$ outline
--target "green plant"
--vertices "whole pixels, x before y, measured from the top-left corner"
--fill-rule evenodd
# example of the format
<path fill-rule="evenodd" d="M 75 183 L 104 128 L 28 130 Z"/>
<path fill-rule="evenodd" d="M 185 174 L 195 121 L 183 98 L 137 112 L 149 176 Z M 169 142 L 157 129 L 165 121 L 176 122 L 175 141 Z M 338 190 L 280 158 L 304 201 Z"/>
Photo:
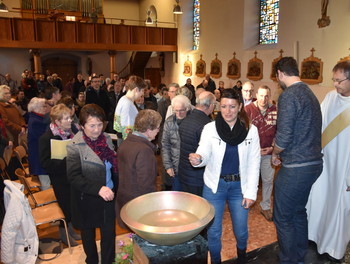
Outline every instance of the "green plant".
<path fill-rule="evenodd" d="M 119 250 L 120 252 L 116 254 L 115 262 L 113 263 L 118 264 L 128 264 L 133 263 L 133 241 L 132 239 L 133 235 L 131 232 L 128 236 L 130 239 L 131 243 L 125 243 L 125 242 L 120 240 L 118 244 L 120 250 Z"/>

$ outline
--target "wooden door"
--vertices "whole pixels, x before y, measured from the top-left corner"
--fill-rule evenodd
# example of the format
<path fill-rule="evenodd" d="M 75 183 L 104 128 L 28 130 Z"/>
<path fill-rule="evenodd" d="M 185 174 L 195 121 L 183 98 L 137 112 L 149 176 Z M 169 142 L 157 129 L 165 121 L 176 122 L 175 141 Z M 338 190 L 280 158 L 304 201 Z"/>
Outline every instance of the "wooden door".
<path fill-rule="evenodd" d="M 59 74 L 58 75 L 62 80 L 62 81 L 63 89 L 66 84 L 72 77 L 76 77 L 77 73 L 77 66 L 78 66 L 76 61 L 67 58 L 53 57 L 42 62 L 42 70 L 44 73 L 47 69 L 50 70 L 51 74 L 55 73 Z"/>
<path fill-rule="evenodd" d="M 145 68 L 145 79 L 150 79 L 153 87 L 159 87 L 157 86 L 161 83 L 161 79 L 160 68 Z"/>

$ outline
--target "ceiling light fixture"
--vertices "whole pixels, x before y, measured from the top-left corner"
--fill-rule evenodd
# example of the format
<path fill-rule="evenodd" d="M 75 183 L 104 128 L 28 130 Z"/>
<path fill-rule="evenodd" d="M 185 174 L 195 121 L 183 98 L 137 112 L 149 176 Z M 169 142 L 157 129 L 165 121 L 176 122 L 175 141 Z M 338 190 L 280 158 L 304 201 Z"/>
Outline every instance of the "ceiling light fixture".
<path fill-rule="evenodd" d="M 183 12 L 181 6 L 179 4 L 179 0 L 176 0 L 177 3 L 174 8 L 173 11 L 174 14 L 183 14 Z"/>
<path fill-rule="evenodd" d="M 4 1 L 0 0 L 0 12 L 9 12 L 7 6 L 2 2 Z"/>

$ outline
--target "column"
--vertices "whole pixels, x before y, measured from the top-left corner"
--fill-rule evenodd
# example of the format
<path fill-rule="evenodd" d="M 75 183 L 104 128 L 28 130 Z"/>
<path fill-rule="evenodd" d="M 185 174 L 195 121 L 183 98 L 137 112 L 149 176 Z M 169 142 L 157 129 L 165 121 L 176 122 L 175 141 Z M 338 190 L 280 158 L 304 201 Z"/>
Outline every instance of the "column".
<path fill-rule="evenodd" d="M 115 59 L 117 52 L 114 50 L 109 50 L 108 52 L 110 59 L 110 77 L 112 81 L 114 73 L 116 73 L 116 66 Z"/>
<path fill-rule="evenodd" d="M 40 54 L 40 50 L 38 49 L 31 49 L 29 53 L 33 55 L 34 63 L 34 75 L 35 79 L 39 79 L 39 75 L 41 74 L 41 67 Z"/>

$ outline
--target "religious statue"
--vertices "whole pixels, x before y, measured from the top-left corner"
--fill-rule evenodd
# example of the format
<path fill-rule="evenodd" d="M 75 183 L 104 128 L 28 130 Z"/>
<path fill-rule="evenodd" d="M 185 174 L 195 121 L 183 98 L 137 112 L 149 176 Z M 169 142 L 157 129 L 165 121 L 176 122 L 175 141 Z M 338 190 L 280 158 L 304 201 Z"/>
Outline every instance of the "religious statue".
<path fill-rule="evenodd" d="M 319 27 L 320 28 L 325 27 L 330 25 L 330 19 L 328 15 L 327 17 L 327 11 L 329 0 L 322 0 L 321 7 L 321 13 L 322 17 L 320 19 L 319 18 L 317 23 Z"/>

